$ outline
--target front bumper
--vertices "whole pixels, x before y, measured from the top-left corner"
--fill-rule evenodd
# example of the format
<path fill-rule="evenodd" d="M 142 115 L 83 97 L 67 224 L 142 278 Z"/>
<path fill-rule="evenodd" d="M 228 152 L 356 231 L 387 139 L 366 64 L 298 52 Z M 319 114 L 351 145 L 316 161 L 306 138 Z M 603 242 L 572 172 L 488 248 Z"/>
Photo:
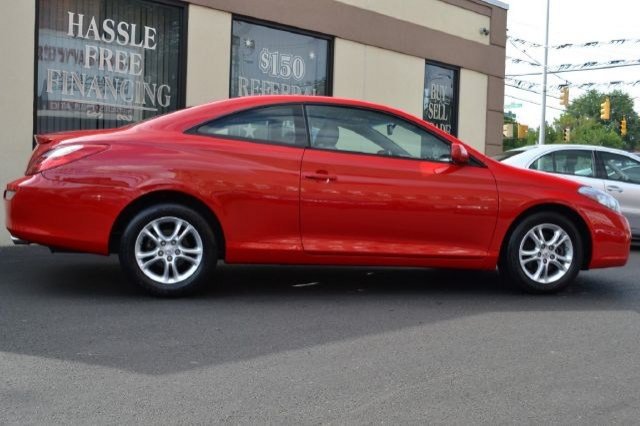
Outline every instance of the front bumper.
<path fill-rule="evenodd" d="M 585 209 L 581 211 L 582 215 L 588 223 L 591 231 L 592 247 L 592 254 L 589 268 L 601 268 L 619 266 L 623 266 L 627 263 L 630 251 L 631 241 L 632 235 L 628 220 L 622 215 L 604 207 L 600 209 Z"/>

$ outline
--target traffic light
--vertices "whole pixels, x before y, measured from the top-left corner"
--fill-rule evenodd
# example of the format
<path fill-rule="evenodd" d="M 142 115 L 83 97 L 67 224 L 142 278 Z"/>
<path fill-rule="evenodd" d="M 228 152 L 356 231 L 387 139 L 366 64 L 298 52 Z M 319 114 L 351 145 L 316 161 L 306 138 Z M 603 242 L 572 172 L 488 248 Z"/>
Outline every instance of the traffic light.
<path fill-rule="evenodd" d="M 567 86 L 562 86 L 561 88 L 560 101 L 560 105 L 564 106 L 568 106 L 569 104 L 569 87 Z"/>
<path fill-rule="evenodd" d="M 570 141 L 570 130 L 572 130 L 568 127 L 566 127 L 563 131 L 563 141 L 568 142 Z"/>
<path fill-rule="evenodd" d="M 602 104 L 601 102 L 600 116 L 601 120 L 609 120 L 610 118 L 611 106 L 609 97 L 608 96 Z"/>
<path fill-rule="evenodd" d="M 528 126 L 523 124 L 518 124 L 517 133 L 518 140 L 519 139 L 525 139 L 528 131 Z"/>
<path fill-rule="evenodd" d="M 620 133 L 623 137 L 627 135 L 627 124 L 626 117 L 623 117 L 623 118 L 620 124 Z"/>

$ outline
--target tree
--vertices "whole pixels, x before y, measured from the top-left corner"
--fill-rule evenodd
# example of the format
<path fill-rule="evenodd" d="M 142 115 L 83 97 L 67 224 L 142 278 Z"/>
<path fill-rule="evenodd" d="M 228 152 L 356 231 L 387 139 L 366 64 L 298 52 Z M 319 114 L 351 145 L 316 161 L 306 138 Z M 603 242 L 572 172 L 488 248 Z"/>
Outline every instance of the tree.
<path fill-rule="evenodd" d="M 536 144 L 539 138 L 539 133 L 540 127 L 536 128 L 529 128 L 526 137 L 523 139 L 517 139 L 517 137 L 511 138 L 503 138 L 503 150 L 505 151 L 524 146 Z M 545 139 L 546 143 L 557 143 L 558 138 L 562 139 L 562 133 L 558 134 L 557 130 L 553 126 L 545 125 Z M 511 122 L 517 126 L 516 120 L 507 120 L 505 117 L 505 124 Z"/>
<path fill-rule="evenodd" d="M 592 90 L 573 100 L 562 115 L 554 121 L 554 126 L 559 137 L 555 142 L 562 142 L 562 131 L 567 127 L 571 129 L 571 143 L 581 143 L 607 146 L 631 150 L 635 148 L 640 138 L 640 121 L 638 115 L 633 108 L 633 100 L 629 95 L 618 90 L 607 93 Z M 600 115 L 601 105 L 608 96 L 611 106 L 611 115 L 610 120 L 601 120 Z M 624 137 L 620 135 L 620 122 L 624 116 L 627 121 L 628 134 Z"/>

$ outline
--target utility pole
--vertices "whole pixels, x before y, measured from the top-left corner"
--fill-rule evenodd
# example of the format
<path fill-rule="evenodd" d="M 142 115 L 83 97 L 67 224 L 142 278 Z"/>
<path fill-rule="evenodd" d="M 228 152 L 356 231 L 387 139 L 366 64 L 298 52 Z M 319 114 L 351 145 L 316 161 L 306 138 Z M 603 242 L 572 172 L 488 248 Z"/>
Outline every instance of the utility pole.
<path fill-rule="evenodd" d="M 540 146 L 545 144 L 546 116 L 546 109 L 547 87 L 548 52 L 549 44 L 549 20 L 550 0 L 546 0 L 546 12 L 545 35 L 544 51 L 543 72 L 542 92 L 541 109 L 542 109 L 541 116 L 541 120 L 538 143 Z"/>

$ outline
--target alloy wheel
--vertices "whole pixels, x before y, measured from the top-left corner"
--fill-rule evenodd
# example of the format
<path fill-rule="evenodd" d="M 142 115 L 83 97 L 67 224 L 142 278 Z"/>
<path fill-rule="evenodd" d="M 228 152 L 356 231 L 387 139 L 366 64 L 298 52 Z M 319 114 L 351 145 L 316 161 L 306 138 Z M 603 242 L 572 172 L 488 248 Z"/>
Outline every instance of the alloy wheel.
<path fill-rule="evenodd" d="M 160 284 L 169 285 L 181 282 L 189 278 L 195 273 L 202 262 L 204 249 L 202 238 L 194 226 L 184 219 L 171 216 L 164 216 L 150 222 L 141 229 L 135 241 L 135 258 L 138 266 L 145 276 Z"/>
<path fill-rule="evenodd" d="M 519 248 L 519 260 L 522 270 L 528 278 L 540 284 L 550 284 L 559 280 L 567 274 L 574 260 L 574 249 L 572 241 L 568 233 L 560 226 L 550 223 L 544 223 L 535 226 L 528 231 L 521 240 Z"/>

